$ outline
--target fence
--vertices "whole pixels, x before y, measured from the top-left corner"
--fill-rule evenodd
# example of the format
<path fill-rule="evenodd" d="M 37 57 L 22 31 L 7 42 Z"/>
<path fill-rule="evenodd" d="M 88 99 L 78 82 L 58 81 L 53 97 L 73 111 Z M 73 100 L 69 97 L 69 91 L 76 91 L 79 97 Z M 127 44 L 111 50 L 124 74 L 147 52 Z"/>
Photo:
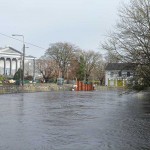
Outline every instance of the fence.
<path fill-rule="evenodd" d="M 77 81 L 76 86 L 77 84 L 76 91 L 93 91 L 94 89 L 94 88 L 92 83 L 85 83 L 81 81 Z"/>

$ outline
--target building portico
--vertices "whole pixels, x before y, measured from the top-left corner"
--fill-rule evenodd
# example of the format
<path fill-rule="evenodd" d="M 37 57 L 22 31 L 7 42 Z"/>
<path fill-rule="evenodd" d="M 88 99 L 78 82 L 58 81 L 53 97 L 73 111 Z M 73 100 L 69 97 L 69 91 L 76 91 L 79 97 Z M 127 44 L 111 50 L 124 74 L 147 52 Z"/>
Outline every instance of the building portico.
<path fill-rule="evenodd" d="M 0 75 L 10 76 L 14 76 L 14 75 L 17 71 L 20 67 L 21 69 L 22 63 L 22 53 L 19 51 L 11 47 L 6 47 L 4 48 L 0 48 Z M 35 59 L 35 57 L 31 57 L 30 55 L 29 60 L 31 60 Z M 26 61 L 28 60 L 28 56 L 24 56 L 26 57 Z"/>

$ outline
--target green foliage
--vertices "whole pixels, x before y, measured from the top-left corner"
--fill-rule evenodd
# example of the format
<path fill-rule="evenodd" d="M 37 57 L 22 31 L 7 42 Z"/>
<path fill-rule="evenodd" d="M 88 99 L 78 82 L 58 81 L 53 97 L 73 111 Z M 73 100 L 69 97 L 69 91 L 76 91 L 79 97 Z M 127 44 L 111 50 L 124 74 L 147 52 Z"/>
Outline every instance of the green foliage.
<path fill-rule="evenodd" d="M 146 82 L 143 78 L 139 78 L 139 76 L 136 76 L 134 77 L 128 81 L 128 84 L 127 82 L 126 86 L 128 89 L 132 89 L 137 91 L 146 90 L 149 86 L 148 81 Z"/>
<path fill-rule="evenodd" d="M 5 79 L 5 77 L 1 75 L 0 76 L 0 84 L 2 84 Z"/>
<path fill-rule="evenodd" d="M 84 80 L 85 72 L 85 62 L 83 56 L 80 56 L 79 69 L 78 67 L 77 74 L 77 79 L 81 81 Z"/>
<path fill-rule="evenodd" d="M 23 73 L 22 69 L 19 68 L 17 72 L 15 74 L 13 78 L 15 80 L 20 80 L 21 79 L 22 80 Z"/>
<path fill-rule="evenodd" d="M 136 84 L 138 85 L 134 85 L 133 88 L 134 90 L 138 91 L 145 90 L 147 88 L 143 85 Z"/>
<path fill-rule="evenodd" d="M 0 80 L 1 82 L 5 80 L 5 77 L 1 75 L 0 76 Z"/>

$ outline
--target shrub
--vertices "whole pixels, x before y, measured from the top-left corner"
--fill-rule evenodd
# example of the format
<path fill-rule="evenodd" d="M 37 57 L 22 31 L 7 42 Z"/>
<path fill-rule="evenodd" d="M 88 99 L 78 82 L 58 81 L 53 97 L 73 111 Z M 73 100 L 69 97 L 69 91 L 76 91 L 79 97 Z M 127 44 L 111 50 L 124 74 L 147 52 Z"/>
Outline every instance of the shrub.
<path fill-rule="evenodd" d="M 27 80 L 31 80 L 29 81 L 33 80 L 33 77 L 30 75 L 27 76 L 23 79 Z"/>
<path fill-rule="evenodd" d="M 2 83 L 5 79 L 5 77 L 1 75 L 0 76 L 0 83 Z"/>
<path fill-rule="evenodd" d="M 23 73 L 22 69 L 18 69 L 18 70 L 15 74 L 13 78 L 15 80 L 20 80 L 21 79 L 22 81 L 22 73 Z"/>

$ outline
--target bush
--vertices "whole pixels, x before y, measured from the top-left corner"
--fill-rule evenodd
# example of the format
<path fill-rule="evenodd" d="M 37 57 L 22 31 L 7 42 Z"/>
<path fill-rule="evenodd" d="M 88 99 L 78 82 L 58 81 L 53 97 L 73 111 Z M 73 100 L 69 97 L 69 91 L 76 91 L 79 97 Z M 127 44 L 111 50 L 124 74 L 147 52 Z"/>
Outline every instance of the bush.
<path fill-rule="evenodd" d="M 32 81 L 33 79 L 34 78 L 30 75 L 27 76 L 23 79 L 28 80 Z"/>
<path fill-rule="evenodd" d="M 15 80 L 20 80 L 21 79 L 22 81 L 22 76 L 23 72 L 22 69 L 18 69 L 18 70 L 15 74 L 13 78 Z"/>
<path fill-rule="evenodd" d="M 2 83 L 5 79 L 5 77 L 1 75 L 0 76 L 0 83 Z"/>

